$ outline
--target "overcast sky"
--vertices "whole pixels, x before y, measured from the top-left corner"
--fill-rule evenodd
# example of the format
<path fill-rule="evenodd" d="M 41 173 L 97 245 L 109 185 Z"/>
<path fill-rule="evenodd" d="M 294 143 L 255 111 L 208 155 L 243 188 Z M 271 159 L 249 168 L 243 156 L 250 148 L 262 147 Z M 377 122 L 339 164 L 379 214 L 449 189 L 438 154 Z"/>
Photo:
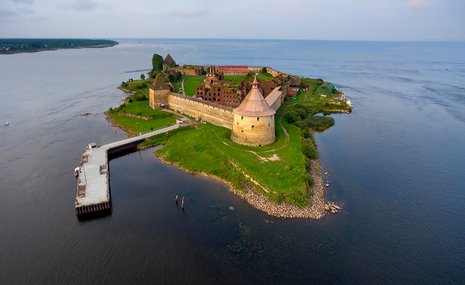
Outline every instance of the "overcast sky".
<path fill-rule="evenodd" d="M 312 39 L 335 40 L 465 40 L 465 0 L 0 0 L 0 37 L 39 37 L 132 38 L 246 38 L 269 39 Z"/>

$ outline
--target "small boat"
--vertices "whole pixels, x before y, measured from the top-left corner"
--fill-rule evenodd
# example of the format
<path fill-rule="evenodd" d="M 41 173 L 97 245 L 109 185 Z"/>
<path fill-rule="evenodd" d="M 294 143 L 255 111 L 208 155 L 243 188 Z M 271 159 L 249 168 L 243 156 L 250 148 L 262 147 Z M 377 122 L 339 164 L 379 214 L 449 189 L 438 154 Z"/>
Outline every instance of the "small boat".
<path fill-rule="evenodd" d="M 331 185 L 328 183 L 326 183 L 325 186 L 328 187 Z"/>
<path fill-rule="evenodd" d="M 90 150 L 91 150 L 98 147 L 96 143 L 90 143 L 87 145 L 87 149 Z"/>
<path fill-rule="evenodd" d="M 9 122 L 5 122 L 4 125 L 5 126 L 9 126 Z"/>
<path fill-rule="evenodd" d="M 76 167 L 74 170 L 74 174 L 77 179 L 79 177 L 80 167 Z"/>

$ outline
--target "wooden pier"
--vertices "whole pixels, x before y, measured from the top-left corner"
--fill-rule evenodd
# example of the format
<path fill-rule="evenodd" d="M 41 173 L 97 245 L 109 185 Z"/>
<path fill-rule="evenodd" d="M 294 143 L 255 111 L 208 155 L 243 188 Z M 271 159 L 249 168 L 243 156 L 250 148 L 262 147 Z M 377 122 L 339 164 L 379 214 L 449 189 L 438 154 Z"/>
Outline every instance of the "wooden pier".
<path fill-rule="evenodd" d="M 124 151 L 134 147 L 141 142 L 150 137 L 169 132 L 184 125 L 178 120 L 175 125 L 130 138 L 97 147 L 97 146 L 90 144 L 83 153 L 81 159 L 80 166 L 77 172 L 77 191 L 75 203 L 75 211 L 78 216 L 83 216 L 89 214 L 108 211 L 111 209 L 108 155 Z"/>

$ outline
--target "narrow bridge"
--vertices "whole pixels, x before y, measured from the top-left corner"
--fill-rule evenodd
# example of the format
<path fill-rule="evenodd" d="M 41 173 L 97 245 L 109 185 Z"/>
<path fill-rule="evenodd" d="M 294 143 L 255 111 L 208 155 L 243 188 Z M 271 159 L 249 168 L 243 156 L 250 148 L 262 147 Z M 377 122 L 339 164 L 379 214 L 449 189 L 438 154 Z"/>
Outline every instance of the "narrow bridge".
<path fill-rule="evenodd" d="M 175 125 L 147 133 L 134 137 L 115 142 L 97 147 L 91 144 L 85 150 L 82 155 L 79 169 L 76 170 L 77 180 L 77 191 L 75 203 L 75 211 L 78 216 L 100 212 L 109 211 L 111 207 L 110 198 L 110 189 L 108 155 L 113 154 L 130 149 L 136 146 L 147 138 L 168 132 L 183 126 L 183 124 L 178 121 Z"/>

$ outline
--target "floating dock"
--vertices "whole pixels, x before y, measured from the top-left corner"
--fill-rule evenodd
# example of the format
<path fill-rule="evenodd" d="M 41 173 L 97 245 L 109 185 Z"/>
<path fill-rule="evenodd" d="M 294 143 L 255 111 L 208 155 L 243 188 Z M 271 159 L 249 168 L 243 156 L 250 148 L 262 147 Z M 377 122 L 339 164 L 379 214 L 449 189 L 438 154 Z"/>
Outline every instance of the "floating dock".
<path fill-rule="evenodd" d="M 78 216 L 107 211 L 111 210 L 108 155 L 124 151 L 132 148 L 147 138 L 168 132 L 183 126 L 182 121 L 178 121 L 175 125 L 127 139 L 100 146 L 90 143 L 83 153 L 81 158 L 80 167 L 76 169 L 77 187 L 77 191 L 75 203 L 75 211 Z"/>

